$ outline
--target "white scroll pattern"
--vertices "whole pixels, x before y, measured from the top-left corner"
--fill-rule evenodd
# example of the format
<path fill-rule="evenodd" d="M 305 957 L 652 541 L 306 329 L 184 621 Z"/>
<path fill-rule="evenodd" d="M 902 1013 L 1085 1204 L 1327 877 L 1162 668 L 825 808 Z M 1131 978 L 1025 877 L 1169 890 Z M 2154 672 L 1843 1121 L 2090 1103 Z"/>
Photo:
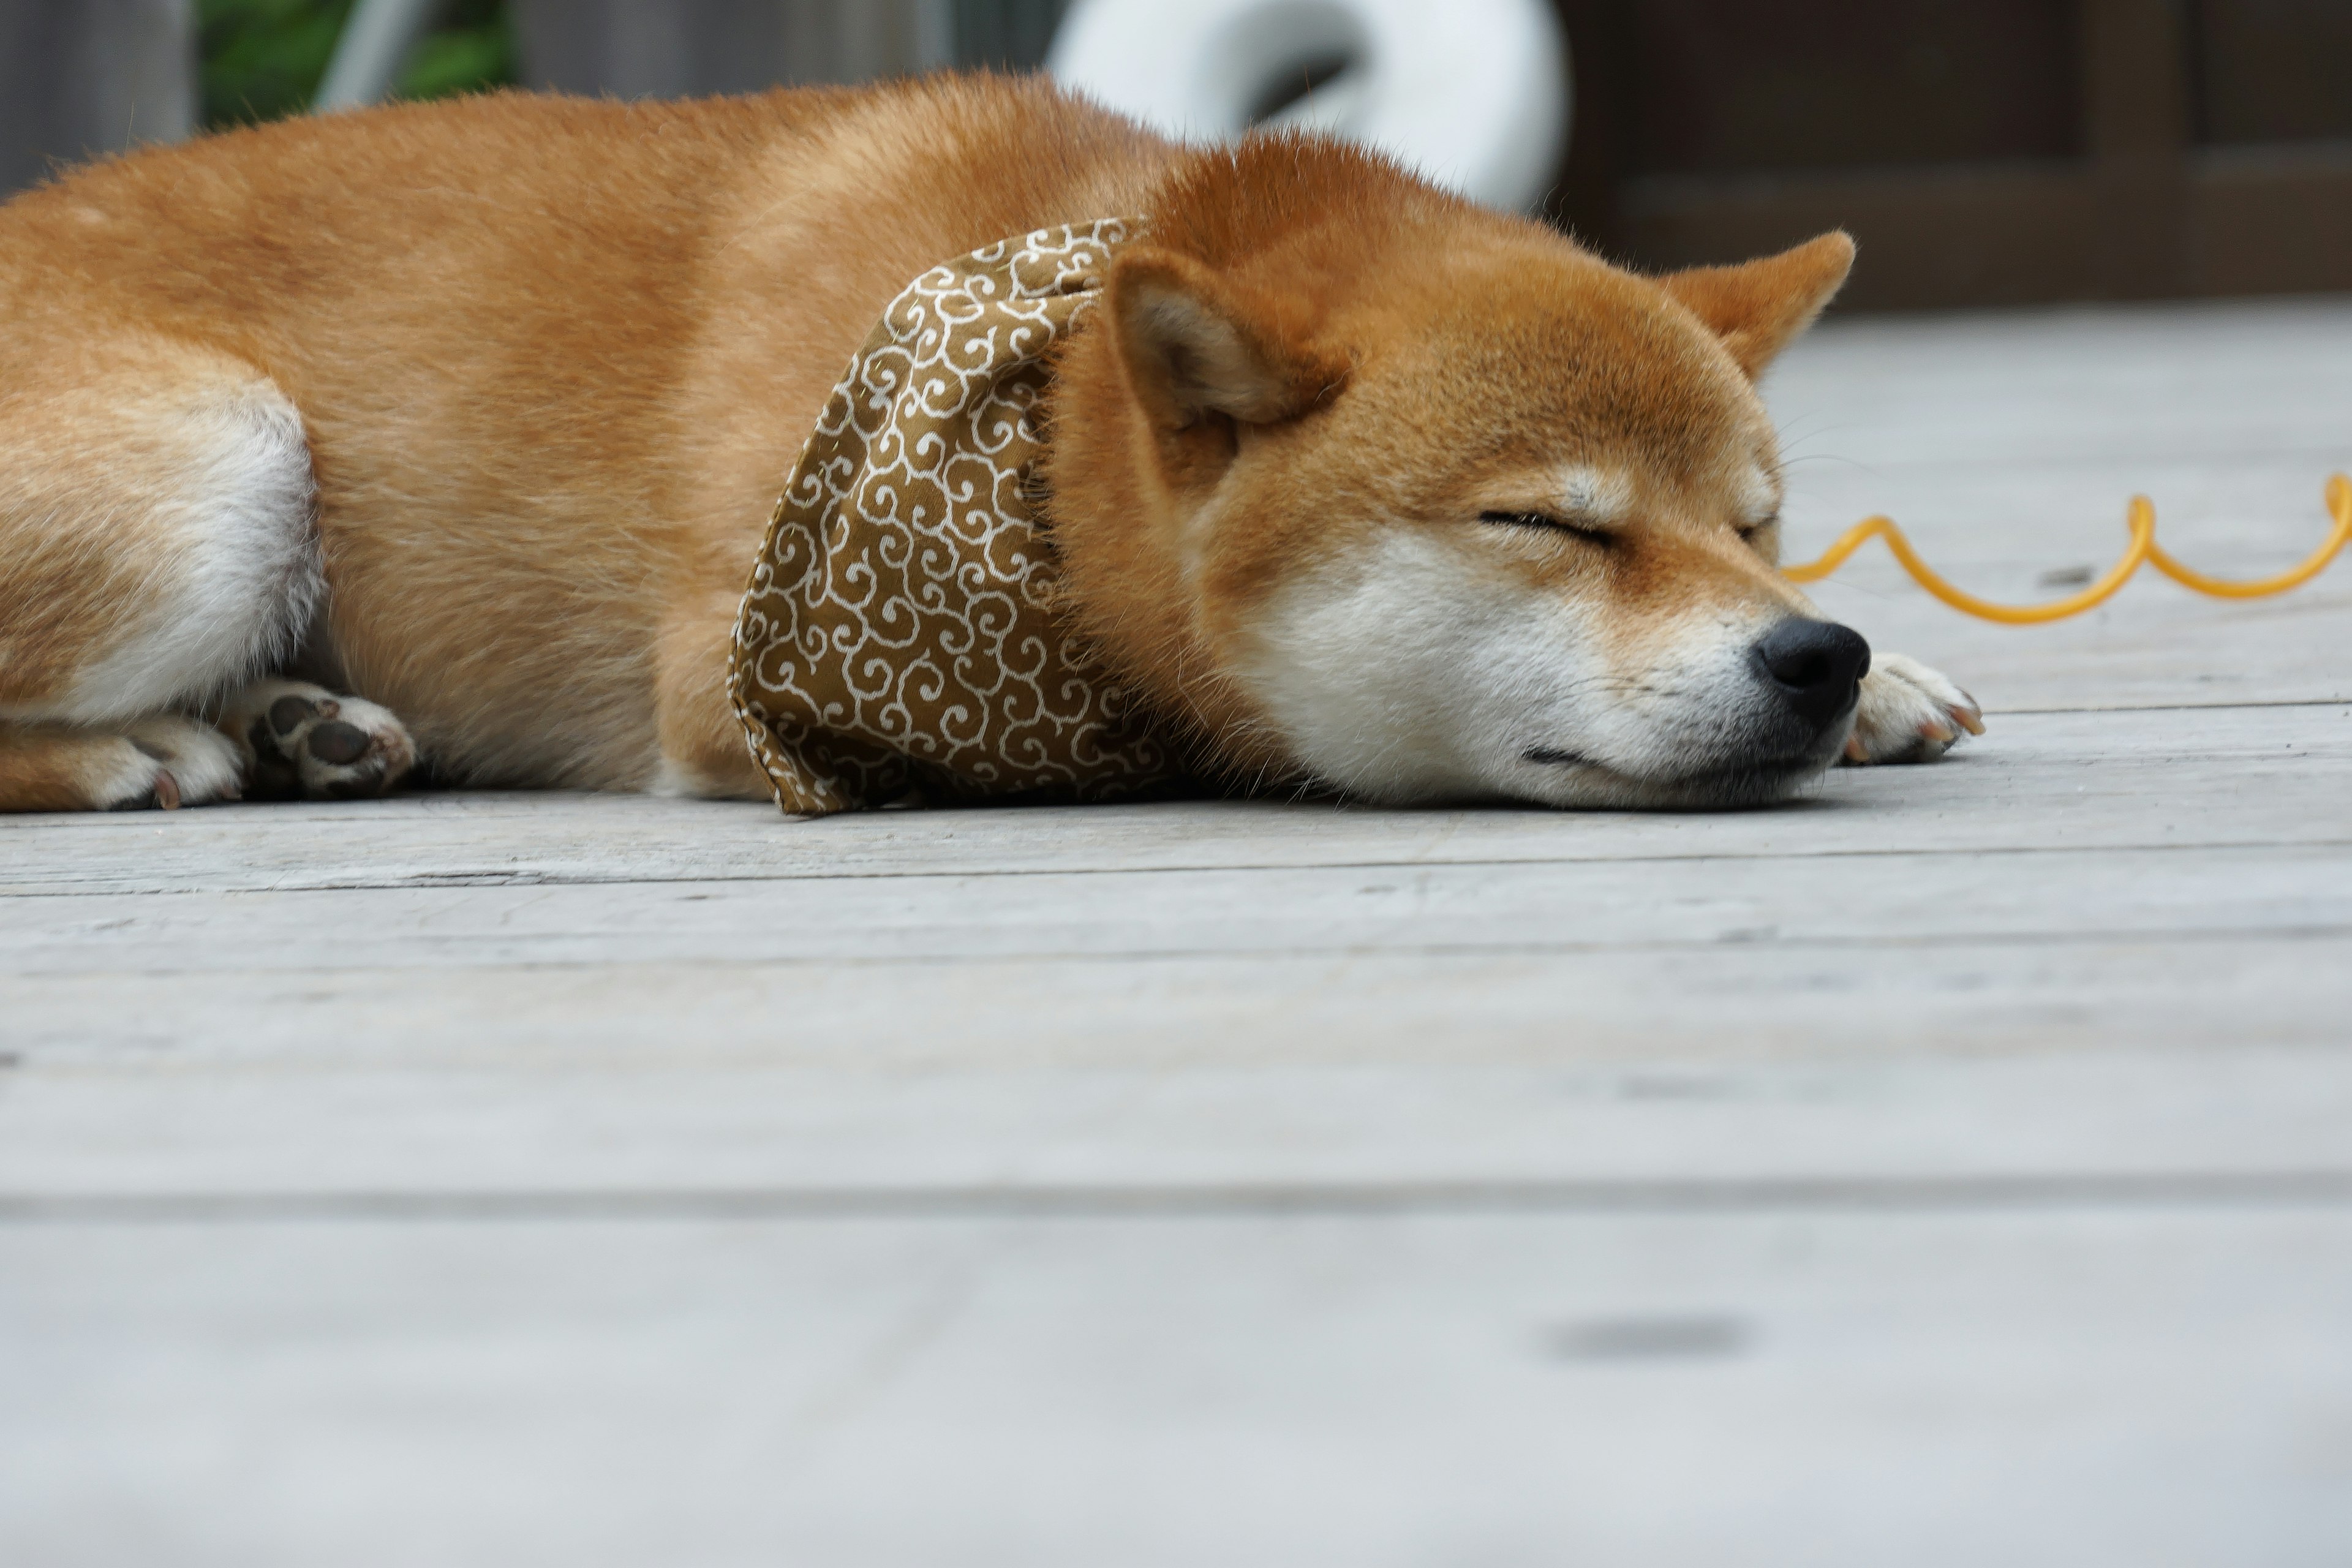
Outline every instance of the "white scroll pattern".
<path fill-rule="evenodd" d="M 1059 573 L 1048 539 L 1034 522 L 1027 488 L 1042 439 L 1034 418 L 1048 374 L 1043 359 L 1091 303 L 1112 253 L 1133 225 L 1111 218 L 1010 237 L 925 272 L 895 299 L 837 384 L 779 498 L 736 625 L 730 691 L 754 755 L 784 811 L 812 815 L 883 805 L 917 786 L 967 797 L 1030 793 L 1085 799 L 1133 792 L 1171 776 L 1168 752 L 1066 627 L 1055 608 Z"/>

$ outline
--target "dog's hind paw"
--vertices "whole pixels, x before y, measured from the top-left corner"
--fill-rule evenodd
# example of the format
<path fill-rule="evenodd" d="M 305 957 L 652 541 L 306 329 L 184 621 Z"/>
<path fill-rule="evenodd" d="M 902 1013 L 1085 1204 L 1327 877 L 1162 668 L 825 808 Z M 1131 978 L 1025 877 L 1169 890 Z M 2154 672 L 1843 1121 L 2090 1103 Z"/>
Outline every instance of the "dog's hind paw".
<path fill-rule="evenodd" d="M 1965 734 L 1982 734 L 1981 709 L 1969 694 L 1938 672 L 1902 655 L 1877 656 L 1861 684 L 1854 727 L 1845 749 L 1844 761 L 1851 764 L 1925 763 L 1939 758 Z"/>
<path fill-rule="evenodd" d="M 94 783 L 92 805 L 106 810 L 179 807 L 238 798 L 243 770 L 236 748 L 201 722 L 173 715 L 160 715 L 131 722 L 122 729 L 119 756 L 109 756 L 102 776 Z"/>
<path fill-rule="evenodd" d="M 404 725 L 388 710 L 360 698 L 337 695 L 310 683 L 269 679 L 240 690 L 226 706 L 218 724 L 247 754 L 247 796 L 264 799 L 350 799 L 380 796 L 397 787 L 415 765 L 416 749 Z"/>

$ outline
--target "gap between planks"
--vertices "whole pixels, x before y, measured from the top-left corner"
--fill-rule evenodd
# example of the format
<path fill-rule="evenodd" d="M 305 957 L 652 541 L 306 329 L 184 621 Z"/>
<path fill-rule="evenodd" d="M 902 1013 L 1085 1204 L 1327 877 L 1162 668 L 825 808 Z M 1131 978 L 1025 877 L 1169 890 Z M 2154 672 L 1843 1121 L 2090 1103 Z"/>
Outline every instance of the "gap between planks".
<path fill-rule="evenodd" d="M 126 1225 L 241 1223 L 642 1221 L 1193 1218 L 1518 1214 L 1719 1214 L 2352 1206 L 2352 1168 L 2267 1172 L 2051 1173 L 1939 1177 L 1811 1177 L 1748 1179 L 1294 1183 L 1226 1184 L 922 1186 L 662 1190 L 155 1194 L 73 1193 L 0 1195 L 0 1225 Z"/>

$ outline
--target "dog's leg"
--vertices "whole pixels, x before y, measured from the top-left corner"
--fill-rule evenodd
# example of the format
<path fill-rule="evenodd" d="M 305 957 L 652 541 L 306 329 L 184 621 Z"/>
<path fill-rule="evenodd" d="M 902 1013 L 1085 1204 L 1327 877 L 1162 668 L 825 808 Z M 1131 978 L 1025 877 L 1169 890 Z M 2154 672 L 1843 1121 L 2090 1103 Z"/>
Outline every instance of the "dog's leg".
<path fill-rule="evenodd" d="M 156 340 L 97 337 L 0 342 L 0 809 L 96 808 L 135 804 L 185 805 L 236 795 L 242 765 L 236 743 L 192 717 L 299 644 L 322 591 L 310 455 L 299 415 L 277 386 L 253 367 L 215 353 Z"/>
<path fill-rule="evenodd" d="M 656 768 L 642 787 L 653 794 L 711 798 L 767 800 L 769 784 L 753 761 L 726 690 L 734 618 L 742 595 L 740 581 L 726 579 L 673 608 L 657 646 L 656 693 L 659 757 Z"/>
<path fill-rule="evenodd" d="M 1851 764 L 1921 763 L 1937 760 L 1955 744 L 1962 733 L 1982 734 L 1981 710 L 1969 695 L 1940 673 L 1900 654 L 1875 656 L 1861 685 L 1854 728 L 1843 757 Z"/>
<path fill-rule="evenodd" d="M 175 715 L 157 715 L 131 722 L 113 731 L 67 726 L 0 722 L 0 810 L 105 810 L 180 806 L 237 797 L 244 765 L 237 748 L 209 725 Z"/>

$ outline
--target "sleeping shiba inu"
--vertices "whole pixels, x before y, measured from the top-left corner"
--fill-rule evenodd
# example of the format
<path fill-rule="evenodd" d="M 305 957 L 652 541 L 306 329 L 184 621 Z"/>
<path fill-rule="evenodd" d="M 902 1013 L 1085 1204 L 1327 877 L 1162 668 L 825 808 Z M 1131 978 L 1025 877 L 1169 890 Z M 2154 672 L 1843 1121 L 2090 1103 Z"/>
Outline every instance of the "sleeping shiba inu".
<path fill-rule="evenodd" d="M 924 269 L 1010 235 L 1130 214 L 1137 226 L 1052 362 L 1033 491 L 1057 574 L 1054 614 L 1193 775 L 1231 787 L 1318 789 L 1378 802 L 1507 799 L 1568 806 L 1728 806 L 1782 798 L 1834 763 L 1928 761 L 1979 722 L 1975 704 L 1946 679 L 1822 618 L 1774 569 L 1782 479 L 1755 379 L 1842 284 L 1853 249 L 1840 234 L 1751 263 L 1646 279 L 1609 266 L 1540 224 L 1469 205 L 1355 148 L 1286 134 L 1213 150 L 1179 147 L 1038 80 L 972 77 L 696 102 L 633 104 L 511 95 L 294 121 L 141 153 L 72 173 L 0 206 L 0 809 L 45 810 L 382 794 L 423 761 L 451 783 L 768 797 L 728 689 L 736 619 L 780 483 L 877 315 Z"/>

